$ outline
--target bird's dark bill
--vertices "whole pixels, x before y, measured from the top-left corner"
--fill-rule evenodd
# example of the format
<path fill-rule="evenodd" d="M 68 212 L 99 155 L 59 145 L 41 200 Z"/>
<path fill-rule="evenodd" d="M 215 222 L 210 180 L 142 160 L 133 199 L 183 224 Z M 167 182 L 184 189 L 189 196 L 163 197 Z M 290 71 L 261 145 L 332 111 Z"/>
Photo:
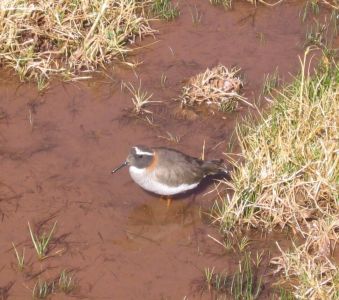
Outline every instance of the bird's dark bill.
<path fill-rule="evenodd" d="M 125 161 L 123 164 L 116 168 L 112 170 L 112 173 L 116 173 L 116 172 L 127 165 L 128 163 Z"/>

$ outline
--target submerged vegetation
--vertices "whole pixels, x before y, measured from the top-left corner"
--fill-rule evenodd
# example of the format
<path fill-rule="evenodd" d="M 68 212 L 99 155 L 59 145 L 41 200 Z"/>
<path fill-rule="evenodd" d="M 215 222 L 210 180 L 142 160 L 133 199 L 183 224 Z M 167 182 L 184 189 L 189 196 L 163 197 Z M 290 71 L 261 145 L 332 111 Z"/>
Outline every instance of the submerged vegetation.
<path fill-rule="evenodd" d="M 153 13 L 155 16 L 168 21 L 172 20 L 179 16 L 179 10 L 177 6 L 174 6 L 170 0 L 153 0 L 152 6 L 151 9 Z"/>
<path fill-rule="evenodd" d="M 35 262 L 30 259 L 26 262 L 25 255 L 25 249 L 24 247 L 21 255 L 13 242 L 12 243 L 13 248 L 16 260 L 16 269 L 21 272 L 26 280 L 34 279 L 34 285 L 31 287 L 33 299 L 48 299 L 53 294 L 61 293 L 69 295 L 74 293 L 78 285 L 74 270 L 62 269 L 58 274 L 51 277 L 51 274 L 45 274 L 44 272 L 49 264 L 44 262 L 53 257 L 61 255 L 64 251 L 62 250 L 58 250 L 53 254 L 49 254 L 50 245 L 55 238 L 54 235 L 57 223 L 56 220 L 48 233 L 37 230 L 36 234 L 32 229 L 30 223 L 28 222 L 29 233 L 34 251 L 36 252 L 38 260 L 37 261 L 40 265 L 39 269 L 44 271 L 42 271 L 32 275 L 32 271 L 34 267 Z M 1 287 L 0 289 L 0 299 L 1 297 Z"/>
<path fill-rule="evenodd" d="M 39 279 L 36 283 L 33 289 L 32 293 L 33 299 L 45 299 L 50 295 L 54 293 L 55 289 L 55 285 L 53 281 L 49 282 L 50 281 L 41 280 Z"/>
<path fill-rule="evenodd" d="M 258 265 L 254 265 L 250 252 L 245 252 L 243 258 L 239 260 L 238 266 L 236 270 L 233 274 L 229 274 L 226 272 L 222 272 L 220 273 L 215 271 L 215 268 L 206 268 L 204 271 L 204 280 L 208 290 L 217 294 L 217 296 L 224 296 L 225 298 L 220 299 L 228 299 L 227 296 L 231 297 L 236 300 L 247 299 L 257 299 L 262 289 L 262 278 L 259 276 L 257 271 Z"/>
<path fill-rule="evenodd" d="M 76 287 L 76 283 L 74 278 L 74 274 L 65 269 L 60 274 L 58 282 L 58 289 L 66 294 L 70 294 Z"/>
<path fill-rule="evenodd" d="M 232 0 L 210 0 L 210 3 L 214 5 L 221 5 L 225 7 L 227 9 L 233 8 L 232 7 Z"/>
<path fill-rule="evenodd" d="M 263 117 L 259 124 L 248 123 L 237 128 L 244 163 L 233 161 L 235 168 L 231 182 L 224 183 L 235 192 L 215 204 L 214 209 L 215 217 L 225 234 L 237 227 L 251 227 L 269 230 L 276 228 L 289 228 L 300 235 L 306 243 L 287 252 L 281 251 L 281 256 L 272 260 L 277 265 L 277 269 L 294 288 L 294 296 L 303 299 L 333 299 L 338 290 L 338 270 L 330 259 L 339 237 L 339 220 L 338 186 L 339 176 L 338 133 L 339 81 L 339 66 L 325 56 L 320 67 L 311 75 L 307 66 L 308 51 L 306 51 L 302 64 L 301 74 L 295 78 L 294 82 L 275 95 L 271 112 Z"/>
<path fill-rule="evenodd" d="M 33 299 L 44 299 L 48 298 L 52 294 L 62 293 L 68 295 L 72 294 L 77 287 L 75 279 L 74 274 L 65 269 L 60 273 L 58 278 L 54 279 L 46 280 L 39 278 L 36 282 L 33 288 L 32 293 Z"/>
<path fill-rule="evenodd" d="M 260 3 L 261 4 L 268 6 L 274 6 L 281 3 L 284 0 L 278 0 L 270 2 L 271 1 L 259 0 L 245 0 L 255 6 Z M 221 5 L 226 9 L 231 9 L 233 5 L 233 0 L 209 0 L 212 5 Z M 320 1 L 318 0 L 309 0 L 312 1 Z"/>

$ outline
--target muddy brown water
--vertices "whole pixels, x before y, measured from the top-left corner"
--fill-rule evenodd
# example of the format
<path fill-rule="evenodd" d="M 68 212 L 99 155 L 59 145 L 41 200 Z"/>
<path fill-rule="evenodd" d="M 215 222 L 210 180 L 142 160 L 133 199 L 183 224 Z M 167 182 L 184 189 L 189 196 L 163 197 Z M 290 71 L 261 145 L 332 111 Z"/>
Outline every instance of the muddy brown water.
<path fill-rule="evenodd" d="M 187 1 L 180 2 L 180 16 L 175 22 L 155 24 L 159 32 L 155 39 L 149 37 L 135 47 L 141 47 L 129 58 L 143 62 L 134 72 L 124 67 L 108 69 L 109 76 L 99 76 L 86 82 L 74 83 L 54 83 L 44 94 L 39 94 L 33 85 L 22 84 L 4 72 L 0 82 L 0 238 L 0 286 L 3 299 L 30 299 L 35 284 L 38 278 L 52 280 L 65 268 L 74 271 L 78 286 L 72 297 L 88 299 L 210 299 L 214 296 L 201 289 L 204 268 L 214 267 L 218 270 L 234 271 L 241 256 L 238 252 L 227 252 L 207 235 L 220 239 L 217 228 L 208 225 L 202 216 L 217 196 L 215 192 L 207 193 L 214 185 L 210 183 L 202 186 L 196 191 L 173 202 L 170 208 L 155 195 L 149 194 L 133 183 L 125 169 L 112 176 L 109 171 L 125 159 L 128 149 L 135 144 L 160 145 L 173 147 L 195 156 L 200 156 L 204 142 L 206 158 L 219 158 L 227 148 L 237 121 L 252 111 L 243 105 L 235 112 L 221 116 L 202 115 L 193 120 L 178 114 L 178 103 L 173 100 L 189 77 L 217 64 L 241 67 L 246 81 L 245 92 L 251 101 L 260 93 L 264 75 L 278 68 L 280 76 L 287 80 L 299 70 L 298 57 L 302 52 L 305 27 L 299 21 L 300 3 L 292 1 L 274 8 L 261 7 L 257 9 L 247 3 L 237 3 L 231 12 L 209 5 L 209 1 Z M 153 100 L 162 101 L 148 107 L 153 113 L 147 121 L 130 117 L 131 97 L 129 93 L 120 89 L 122 80 L 137 85 L 141 78 L 141 88 L 153 94 Z M 32 246 L 27 225 L 28 220 L 35 229 L 49 229 L 57 220 L 57 228 L 46 260 L 39 262 Z M 275 240 L 284 244 L 284 236 L 277 235 L 261 238 L 251 234 L 253 251 L 265 250 L 266 266 L 269 259 L 267 252 L 276 253 Z M 25 248 L 26 267 L 22 273 L 17 270 L 12 241 L 20 252 Z M 194 25 L 191 19 L 197 10 L 201 16 L 201 23 Z M 168 134 L 181 138 L 177 145 L 165 139 Z M 58 292 L 51 298 L 62 299 L 68 297 Z M 166 76 L 165 86 L 161 85 L 161 76 Z M 260 298 L 266 298 L 268 294 L 264 292 Z"/>

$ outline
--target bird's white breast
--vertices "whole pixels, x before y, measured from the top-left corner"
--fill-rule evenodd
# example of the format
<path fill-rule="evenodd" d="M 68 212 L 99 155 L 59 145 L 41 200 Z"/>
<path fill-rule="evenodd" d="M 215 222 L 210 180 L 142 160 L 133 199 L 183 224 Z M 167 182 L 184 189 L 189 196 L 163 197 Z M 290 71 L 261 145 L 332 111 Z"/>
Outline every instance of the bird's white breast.
<path fill-rule="evenodd" d="M 145 169 L 140 169 L 133 166 L 129 166 L 129 171 L 131 178 L 140 186 L 144 189 L 160 195 L 173 195 L 187 191 L 196 187 L 199 183 L 199 182 L 191 184 L 186 184 L 184 183 L 178 186 L 170 186 L 163 183 L 159 182 L 155 176 L 154 172 L 149 172 Z"/>

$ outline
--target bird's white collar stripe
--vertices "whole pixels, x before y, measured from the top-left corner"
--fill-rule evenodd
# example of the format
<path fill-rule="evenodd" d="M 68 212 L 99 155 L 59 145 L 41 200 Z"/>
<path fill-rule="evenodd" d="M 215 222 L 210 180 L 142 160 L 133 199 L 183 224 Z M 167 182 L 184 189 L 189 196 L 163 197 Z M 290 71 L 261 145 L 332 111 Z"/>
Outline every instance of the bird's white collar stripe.
<path fill-rule="evenodd" d="M 134 147 L 135 150 L 137 155 L 146 155 L 153 156 L 153 153 L 151 152 L 143 151 L 137 147 Z"/>

